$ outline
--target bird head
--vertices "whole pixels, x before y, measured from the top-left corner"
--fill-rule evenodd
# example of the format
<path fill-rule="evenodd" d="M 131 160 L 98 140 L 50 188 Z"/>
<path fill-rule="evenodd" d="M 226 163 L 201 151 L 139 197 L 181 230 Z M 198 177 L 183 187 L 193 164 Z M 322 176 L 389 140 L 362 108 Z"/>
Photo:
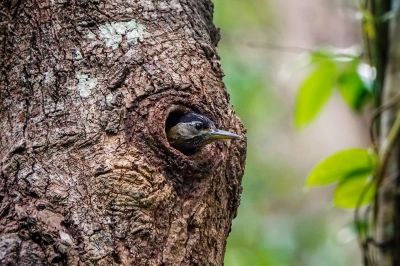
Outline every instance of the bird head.
<path fill-rule="evenodd" d="M 217 140 L 230 139 L 240 139 L 239 135 L 223 130 L 217 129 L 212 121 L 206 117 L 196 113 L 191 112 L 182 115 L 175 120 L 171 124 L 167 129 L 167 135 L 168 139 L 172 146 L 182 151 L 195 151 L 204 146 L 212 142 Z"/>

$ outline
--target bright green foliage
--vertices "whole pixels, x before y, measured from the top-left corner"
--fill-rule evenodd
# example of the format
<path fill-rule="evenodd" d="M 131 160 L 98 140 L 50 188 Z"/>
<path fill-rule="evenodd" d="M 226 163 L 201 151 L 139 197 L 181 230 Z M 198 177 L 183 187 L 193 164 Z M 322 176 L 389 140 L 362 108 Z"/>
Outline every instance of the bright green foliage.
<path fill-rule="evenodd" d="M 338 152 L 325 159 L 313 168 L 307 179 L 307 187 L 314 187 L 338 183 L 335 190 L 334 201 L 335 206 L 345 208 L 353 208 L 357 206 L 357 203 L 366 204 L 371 202 L 374 194 L 374 190 L 373 188 L 363 192 L 371 181 L 370 178 L 372 176 L 375 169 L 377 160 L 376 155 L 369 151 L 368 150 L 355 148 L 356 149 L 349 149 Z M 359 198 L 363 195 L 362 199 Z"/>
<path fill-rule="evenodd" d="M 337 185 L 334 194 L 333 202 L 336 207 L 345 208 L 354 208 L 371 203 L 374 197 L 376 191 L 376 187 L 371 184 L 371 176 L 362 173 L 360 174 L 355 174 L 350 177 L 345 179 Z"/>
<path fill-rule="evenodd" d="M 310 55 L 311 62 L 314 69 L 305 80 L 300 87 L 296 104 L 295 117 L 295 124 L 299 127 L 303 127 L 315 119 L 326 103 L 336 88 L 344 100 L 353 110 L 358 111 L 372 98 L 372 84 L 365 80 L 361 75 L 359 69 L 361 65 L 361 61 L 358 57 L 338 55 L 330 52 L 317 52 Z M 371 182 L 370 180 L 376 165 L 376 156 L 365 149 L 348 149 L 332 155 L 321 162 L 312 170 L 307 179 L 306 183 L 307 187 L 313 187 L 333 184 L 337 183 L 334 198 L 334 202 L 335 206 L 343 208 L 354 208 L 360 205 L 370 203 L 374 195 L 375 191 L 372 185 L 370 189 L 365 191 L 367 185 Z"/>
<path fill-rule="evenodd" d="M 336 66 L 333 62 L 326 60 L 325 62 L 321 62 L 318 66 L 304 81 L 300 87 L 299 93 L 297 97 L 296 107 L 295 114 L 295 122 L 298 127 L 301 127 L 308 124 L 310 122 L 316 117 L 331 95 L 336 81 L 337 71 Z"/>
<path fill-rule="evenodd" d="M 311 187 L 327 185 L 334 183 L 355 175 L 369 175 L 373 172 L 375 165 L 375 157 L 368 150 L 355 148 L 356 149 L 347 149 L 336 153 L 330 156 L 322 161 L 313 168 L 309 175 L 307 179 L 307 186 Z"/>
<path fill-rule="evenodd" d="M 353 110 L 360 111 L 365 104 L 371 99 L 372 95 L 372 83 L 368 84 L 363 80 L 357 70 L 359 64 L 359 60 L 353 60 L 343 65 L 343 69 L 338 78 L 338 89 L 341 95 L 345 101 Z"/>
<path fill-rule="evenodd" d="M 328 100 L 334 90 L 337 89 L 347 104 L 354 110 L 361 110 L 364 105 L 371 99 L 372 93 L 371 85 L 364 81 L 358 70 L 360 63 L 359 58 L 351 56 L 340 56 L 327 52 L 316 52 L 311 55 L 311 61 L 313 69 L 300 86 L 296 102 L 295 113 L 295 125 L 300 128 L 306 126 L 316 118 Z"/>

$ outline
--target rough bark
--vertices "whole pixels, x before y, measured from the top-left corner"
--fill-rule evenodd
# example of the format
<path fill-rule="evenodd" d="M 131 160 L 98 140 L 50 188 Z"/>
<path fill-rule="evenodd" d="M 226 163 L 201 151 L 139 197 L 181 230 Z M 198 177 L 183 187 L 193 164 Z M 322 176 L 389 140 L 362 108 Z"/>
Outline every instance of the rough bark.
<path fill-rule="evenodd" d="M 243 134 L 244 129 L 232 110 L 222 80 L 223 75 L 215 49 L 219 35 L 212 22 L 212 3 L 207 0 L 173 0 L 169 1 L 133 0 L 2 0 L 0 4 L 0 200 L 0 265 L 87 265 L 222 265 L 227 237 L 239 203 L 246 145 L 245 141 L 220 142 L 207 146 L 195 154 L 188 156 L 170 147 L 165 135 L 165 120 L 176 109 L 190 109 L 208 116 L 221 128 Z"/>

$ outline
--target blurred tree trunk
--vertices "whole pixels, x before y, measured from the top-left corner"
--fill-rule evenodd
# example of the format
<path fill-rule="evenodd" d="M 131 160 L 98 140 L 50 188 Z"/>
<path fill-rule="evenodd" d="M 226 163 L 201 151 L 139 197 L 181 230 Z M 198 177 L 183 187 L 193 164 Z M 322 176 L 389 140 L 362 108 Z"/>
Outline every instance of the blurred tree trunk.
<path fill-rule="evenodd" d="M 222 265 L 227 237 L 239 203 L 245 153 L 245 141 L 217 143 L 208 146 L 196 154 L 187 156 L 171 148 L 166 140 L 164 127 L 166 118 L 175 108 L 188 108 L 204 114 L 213 120 L 219 127 L 244 134 L 244 129 L 229 105 L 215 48 L 220 36 L 212 23 L 212 3 L 207 0 L 159 1 L 137 0 L 124 1 L 96 0 L 2 0 L 0 4 L 0 196 L 0 265 L 83 265 Z"/>
<path fill-rule="evenodd" d="M 399 191 L 400 187 L 400 147 L 398 141 L 399 136 L 400 108 L 399 95 L 400 97 L 400 16 L 399 12 L 400 4 L 399 0 L 385 1 L 372 1 L 375 5 L 376 28 L 377 32 L 375 50 L 377 74 L 378 83 L 381 93 L 379 104 L 381 107 L 380 122 L 380 132 L 379 147 L 381 163 L 380 178 L 378 193 L 375 204 L 375 243 L 372 252 L 374 259 L 370 261 L 370 265 L 390 266 L 400 265 L 400 195 Z"/>

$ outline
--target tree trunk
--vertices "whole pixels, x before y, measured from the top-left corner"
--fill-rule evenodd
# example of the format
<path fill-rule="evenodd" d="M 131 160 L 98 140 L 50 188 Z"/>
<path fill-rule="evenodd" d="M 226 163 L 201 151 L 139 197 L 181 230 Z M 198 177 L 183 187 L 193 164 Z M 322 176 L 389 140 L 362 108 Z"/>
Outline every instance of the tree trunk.
<path fill-rule="evenodd" d="M 398 11 L 400 7 L 400 1 L 396 0 L 388 1 L 379 1 L 375 1 L 377 6 L 381 5 L 385 7 L 383 12 L 376 19 L 380 25 L 376 30 L 381 30 L 380 35 L 381 39 L 380 42 L 386 44 L 380 48 L 381 52 L 379 54 L 380 60 L 385 63 L 382 69 L 378 71 L 382 77 L 382 98 L 380 99 L 381 111 L 379 124 L 380 128 L 379 150 L 380 156 L 380 171 L 378 192 L 375 204 L 375 236 L 374 244 L 370 249 L 371 257 L 369 265 L 390 266 L 400 265 L 400 196 L 399 192 L 400 186 L 400 147 L 398 141 L 399 136 L 400 108 L 399 98 L 400 78 L 400 15 Z M 393 15 L 389 20 L 382 19 L 389 14 L 390 9 Z M 386 35 L 386 39 L 381 37 Z"/>
<path fill-rule="evenodd" d="M 210 118 L 220 128 L 243 134 L 244 129 L 232 110 L 222 80 L 223 75 L 215 49 L 220 35 L 212 23 L 212 3 L 207 0 L 182 0 L 162 1 L 140 0 L 2 0 L 0 4 L 0 162 L 1 199 L 0 214 L 0 265 L 83 265 L 222 265 L 227 237 L 239 203 L 246 145 L 245 141 L 220 142 L 209 145 L 193 155 L 184 155 L 170 146 L 165 136 L 165 120 L 175 110 L 193 110 Z"/>

